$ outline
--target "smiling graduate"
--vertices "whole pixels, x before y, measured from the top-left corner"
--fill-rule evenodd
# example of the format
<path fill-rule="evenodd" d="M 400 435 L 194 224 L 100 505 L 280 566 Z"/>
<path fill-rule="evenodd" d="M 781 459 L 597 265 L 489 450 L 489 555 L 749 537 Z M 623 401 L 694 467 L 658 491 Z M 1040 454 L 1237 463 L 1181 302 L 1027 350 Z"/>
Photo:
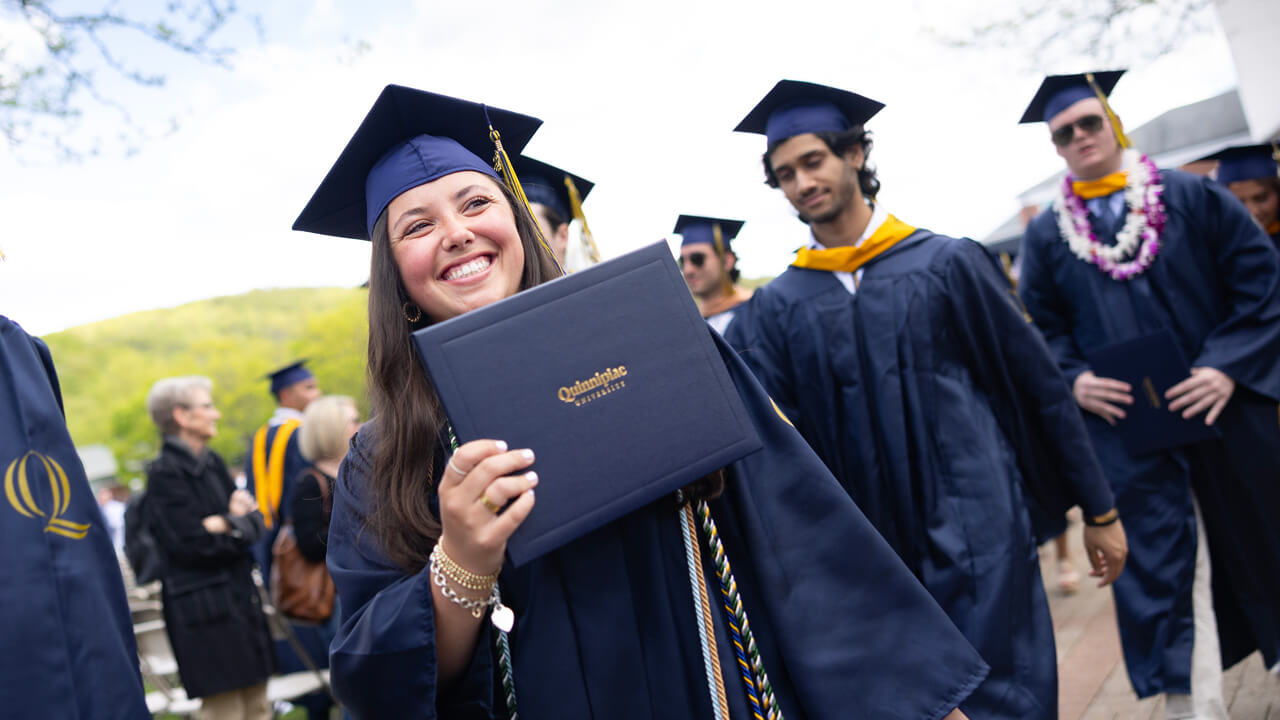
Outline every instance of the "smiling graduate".
<path fill-rule="evenodd" d="M 431 93 L 391 86 L 384 91 L 298 220 L 294 229 L 372 240 L 369 369 L 374 420 L 361 429 L 343 463 L 335 494 L 327 560 L 341 598 L 342 627 L 331 648 L 332 687 L 357 717 L 472 718 L 528 718 L 703 719 L 875 717 L 926 720 L 965 717 L 954 710 L 983 678 L 987 667 L 851 502 L 727 346 L 716 346 L 765 449 L 516 568 L 503 560 L 507 540 L 533 509 L 537 483 L 588 483 L 593 478 L 537 477 L 527 471 L 538 448 L 509 448 L 499 437 L 455 445 L 435 392 L 412 350 L 410 331 L 458 316 L 558 276 L 502 152 L 493 167 L 494 139 L 518 153 L 540 123 L 534 118 Z"/>

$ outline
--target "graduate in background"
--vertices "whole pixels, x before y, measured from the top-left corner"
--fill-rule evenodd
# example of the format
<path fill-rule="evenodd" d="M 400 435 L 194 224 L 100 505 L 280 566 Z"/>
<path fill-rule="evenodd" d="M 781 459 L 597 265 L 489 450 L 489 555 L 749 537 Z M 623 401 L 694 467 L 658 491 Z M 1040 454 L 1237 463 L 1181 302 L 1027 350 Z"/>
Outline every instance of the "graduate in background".
<path fill-rule="evenodd" d="M 867 160 L 872 141 L 863 126 L 883 105 L 854 93 L 805 82 L 780 81 L 735 129 L 767 136 L 764 169 L 768 184 L 781 189 L 813 234 L 790 267 L 741 307 L 726 336 L 861 509 L 987 661 L 992 673 L 960 707 L 974 718 L 1056 718 L 1058 698 L 1053 629 L 1041 580 L 1029 502 L 1060 526 L 1065 508 L 1078 503 L 1093 521 L 1083 534 L 1088 556 L 1103 584 L 1113 581 L 1124 565 L 1125 539 L 1108 488 L 1065 383 L 1041 337 L 1026 319 L 1001 269 L 979 244 L 911 227 L 874 200 L 881 185 Z"/>
<path fill-rule="evenodd" d="M 600 255 L 586 221 L 582 203 L 594 187 L 594 183 L 556 167 L 526 156 L 512 157 L 512 165 L 521 182 L 532 212 L 557 261 L 566 273 L 575 272 L 601 261 Z"/>
<path fill-rule="evenodd" d="M 702 315 L 713 328 L 723 334 L 732 320 L 737 307 L 751 298 L 751 291 L 736 285 L 740 274 L 736 266 L 736 256 L 730 244 L 744 226 L 744 221 L 686 215 L 680 215 L 672 232 L 682 235 L 679 261 L 683 276 L 695 299 Z"/>
<path fill-rule="evenodd" d="M 955 708 L 986 675 L 985 664 L 864 519 L 729 348 L 712 335 L 764 448 L 712 475 L 517 568 L 504 564 L 505 543 L 533 508 L 537 477 L 526 472 L 537 449 L 510 448 L 496 438 L 456 446 L 432 386 L 413 350 L 410 332 L 484 306 L 561 274 L 520 199 L 519 183 L 503 161 L 501 177 L 493 170 L 490 122 L 510 152 L 518 152 L 541 122 L 534 118 L 409 88 L 387 87 L 297 220 L 293 229 L 372 240 L 369 366 L 373 419 L 360 429 L 338 475 L 329 538 L 328 562 L 341 599 L 342 626 L 331 648 L 332 688 L 357 717 L 492 718 L 531 718 L 662 720 L 847 717 L 926 720 L 964 718 Z M 719 526 L 716 555 L 708 554 L 694 525 Z M 716 587 L 733 588 L 723 600 L 736 611 L 724 613 Z M 591 478 L 547 478 L 548 482 L 591 482 Z M 741 634 L 737 653 L 728 636 Z"/>
<path fill-rule="evenodd" d="M 0 471 L 5 489 L 0 501 L 0 545 L 3 549 L 4 584 L 0 588 L 0 677 L 0 707 L 7 718 L 100 718 L 106 720 L 132 720 L 149 717 L 125 589 L 112 542 L 65 423 L 58 376 L 46 345 L 0 314 Z"/>
<path fill-rule="evenodd" d="M 1255 220 L 1280 249 L 1280 161 L 1280 146 L 1274 143 L 1229 147 L 1205 158 L 1219 160 L 1214 179 L 1227 187 L 1246 207 Z"/>
<path fill-rule="evenodd" d="M 307 367 L 305 357 L 263 376 L 270 381 L 269 390 L 279 404 L 268 421 L 254 433 L 246 469 L 247 487 L 256 497 L 266 529 L 254 549 L 255 558 L 261 569 L 264 582 L 270 584 L 273 547 L 282 525 L 290 519 L 296 481 L 310 464 L 301 453 L 299 432 L 304 410 L 322 394 L 317 379 Z M 293 629 L 301 646 L 314 665 L 324 668 L 327 636 L 323 628 L 294 623 Z M 288 640 L 277 640 L 275 649 L 282 673 L 305 671 L 308 666 Z M 327 718 L 332 702 L 325 692 L 316 692 L 297 699 L 295 704 L 305 707 L 311 719 Z"/>
<path fill-rule="evenodd" d="M 254 552 L 265 578 L 270 576 L 271 549 L 291 502 L 293 481 L 308 464 L 300 452 L 296 432 L 301 423 L 302 413 L 310 402 L 321 395 L 317 379 L 305 365 L 307 359 L 301 359 L 264 376 L 270 383 L 270 390 L 278 405 L 268 422 L 255 432 L 245 470 L 248 490 L 256 497 L 267 531 Z"/>
<path fill-rule="evenodd" d="M 1020 122 L 1047 124 L 1051 141 L 1069 168 L 1055 203 L 1027 225 L 1019 290 L 1029 313 L 1044 335 L 1073 390 L 1129 531 L 1131 554 L 1127 572 L 1113 586 L 1126 667 L 1138 697 L 1165 693 L 1167 717 L 1226 718 L 1221 671 L 1259 648 L 1268 666 L 1280 659 L 1280 536 L 1274 514 L 1280 506 L 1280 434 L 1276 407 L 1280 395 L 1280 256 L 1244 208 L 1219 184 L 1183 172 L 1157 169 L 1144 154 L 1132 149 L 1106 99 L 1124 71 L 1046 77 Z M 1090 351 L 1166 329 L 1191 363 L 1191 375 L 1168 390 L 1165 397 L 1140 398 L 1220 429 L 1222 438 L 1138 456 L 1127 450 L 1117 429 L 1138 394 L 1125 382 L 1095 375 L 1085 357 Z"/>

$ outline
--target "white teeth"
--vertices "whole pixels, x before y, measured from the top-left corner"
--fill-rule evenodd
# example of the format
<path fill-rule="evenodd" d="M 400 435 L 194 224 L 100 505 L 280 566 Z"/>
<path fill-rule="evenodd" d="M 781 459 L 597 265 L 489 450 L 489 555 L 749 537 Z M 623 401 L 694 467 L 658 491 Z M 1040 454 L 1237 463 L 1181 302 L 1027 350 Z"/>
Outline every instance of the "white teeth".
<path fill-rule="evenodd" d="M 448 271 L 445 276 L 445 280 L 453 280 L 465 278 L 481 272 L 487 269 L 491 263 L 491 259 L 487 256 L 482 256 L 473 260 L 453 268 Z"/>

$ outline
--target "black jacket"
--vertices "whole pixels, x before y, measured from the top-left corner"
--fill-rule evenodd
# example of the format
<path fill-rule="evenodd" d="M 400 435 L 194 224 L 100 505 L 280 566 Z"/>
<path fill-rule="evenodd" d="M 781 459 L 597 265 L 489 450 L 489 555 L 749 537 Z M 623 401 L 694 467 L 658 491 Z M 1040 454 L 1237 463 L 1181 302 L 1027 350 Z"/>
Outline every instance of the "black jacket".
<path fill-rule="evenodd" d="M 253 561 L 251 546 L 264 530 L 259 512 L 235 518 L 228 516 L 228 501 L 235 487 L 220 456 L 208 449 L 197 458 L 182 441 L 166 437 L 160 453 L 148 468 L 146 518 L 168 560 L 162 579 L 164 616 L 184 687 L 190 697 L 203 697 L 264 682 L 275 670 L 273 645 L 252 575 Z M 203 528 L 202 519 L 211 515 L 222 515 L 232 527 L 228 534 L 211 534 Z"/>

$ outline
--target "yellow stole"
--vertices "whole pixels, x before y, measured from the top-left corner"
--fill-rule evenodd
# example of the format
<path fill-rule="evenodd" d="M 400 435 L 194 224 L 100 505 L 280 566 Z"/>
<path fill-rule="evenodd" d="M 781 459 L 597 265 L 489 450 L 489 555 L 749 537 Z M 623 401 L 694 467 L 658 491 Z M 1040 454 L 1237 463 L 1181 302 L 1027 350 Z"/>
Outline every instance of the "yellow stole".
<path fill-rule="evenodd" d="M 916 228 L 906 224 L 890 214 L 883 224 L 865 241 L 855 246 L 845 246 L 819 250 L 803 248 L 798 251 L 793 267 L 836 272 L 854 272 L 915 232 Z"/>
<path fill-rule="evenodd" d="M 698 303 L 702 317 L 707 318 L 725 312 L 734 308 L 750 299 L 753 291 L 743 288 L 733 286 L 730 294 L 718 296 L 712 300 Z"/>
<path fill-rule="evenodd" d="M 1127 185 L 1127 171 L 1119 171 L 1093 180 L 1078 180 L 1072 181 L 1072 188 L 1076 195 L 1086 200 L 1109 195 L 1117 191 L 1124 190 Z"/>
<path fill-rule="evenodd" d="M 286 446 L 291 436 L 301 423 L 295 418 L 282 423 L 276 433 L 269 454 L 266 447 L 267 426 L 263 426 L 255 433 L 252 458 L 255 484 L 254 490 L 266 529 L 272 528 L 282 499 Z"/>

